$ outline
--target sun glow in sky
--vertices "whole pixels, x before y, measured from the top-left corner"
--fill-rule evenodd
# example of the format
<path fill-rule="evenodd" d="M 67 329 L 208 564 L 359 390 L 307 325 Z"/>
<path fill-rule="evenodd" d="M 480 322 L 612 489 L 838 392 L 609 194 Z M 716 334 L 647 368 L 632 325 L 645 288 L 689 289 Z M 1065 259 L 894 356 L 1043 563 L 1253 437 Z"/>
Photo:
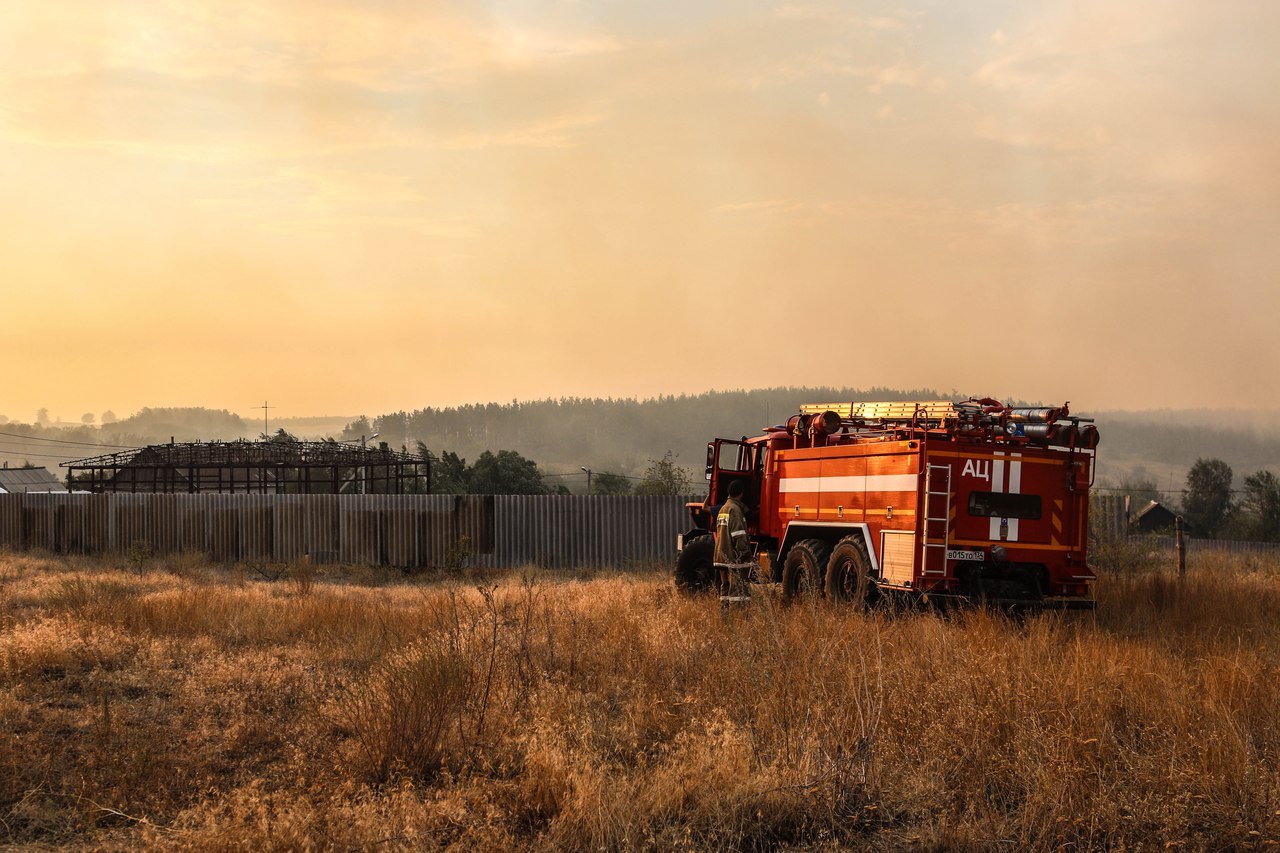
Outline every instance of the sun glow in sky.
<path fill-rule="evenodd" d="M 198 405 L 249 413 L 267 397 L 279 415 L 382 412 L 453 403 L 566 396 L 636 396 L 787 384 L 954 388 L 1031 399 L 1072 400 L 1079 409 L 1208 406 L 1275 407 L 1280 396 L 1280 4 L 1172 0 L 945 3 L 562 2 L 197 2 L 10 0 L 0 19 L 0 239 L 6 373 L 0 413 L 29 422 L 41 406 L 67 419 L 110 408 L 122 416 L 144 406 Z"/>

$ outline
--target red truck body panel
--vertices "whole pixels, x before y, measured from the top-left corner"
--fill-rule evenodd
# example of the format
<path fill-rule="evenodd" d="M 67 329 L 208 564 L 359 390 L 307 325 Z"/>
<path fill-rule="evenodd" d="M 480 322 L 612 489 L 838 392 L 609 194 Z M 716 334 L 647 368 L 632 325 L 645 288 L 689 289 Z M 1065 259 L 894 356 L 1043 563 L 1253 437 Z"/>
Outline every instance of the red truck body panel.
<path fill-rule="evenodd" d="M 779 580 L 778 566 L 796 541 L 815 538 L 831 543 L 851 534 L 862 537 L 877 586 L 934 595 L 967 595 L 982 587 L 984 577 L 1016 578 L 1045 599 L 1088 599 L 1094 575 L 1087 563 L 1089 488 L 1092 483 L 1097 433 L 1090 423 L 1067 417 L 1067 408 L 1010 409 L 988 400 L 951 404 L 850 404 L 820 415 L 817 408 L 746 442 L 715 441 L 708 454 L 712 490 L 705 505 L 695 507 L 695 519 L 721 501 L 729 479 L 747 480 L 754 536 L 760 551 L 763 574 Z M 733 469 L 720 468 L 714 459 L 729 456 L 727 444 L 734 447 Z M 860 418 L 867 411 L 891 416 Z"/>

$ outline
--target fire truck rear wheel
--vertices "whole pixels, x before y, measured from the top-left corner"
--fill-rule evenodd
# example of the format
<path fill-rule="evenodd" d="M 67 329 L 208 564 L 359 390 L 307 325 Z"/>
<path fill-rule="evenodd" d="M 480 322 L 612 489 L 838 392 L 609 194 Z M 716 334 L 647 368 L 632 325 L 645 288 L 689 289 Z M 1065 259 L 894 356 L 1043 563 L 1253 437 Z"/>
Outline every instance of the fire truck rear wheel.
<path fill-rule="evenodd" d="M 876 591 L 870 575 L 870 561 L 861 537 L 849 536 L 840 540 L 833 550 L 827 567 L 825 585 L 827 597 L 834 601 L 847 602 L 857 605 L 870 604 Z"/>
<path fill-rule="evenodd" d="M 784 563 L 782 578 L 783 598 L 789 601 L 804 597 L 821 596 L 823 588 L 823 570 L 827 563 L 830 547 L 827 543 L 817 539 L 799 541 L 790 549 Z"/>
<path fill-rule="evenodd" d="M 712 535 L 703 535 L 687 543 L 677 558 L 675 572 L 675 585 L 679 591 L 690 595 L 710 592 L 716 588 L 716 571 L 714 567 L 714 543 Z"/>

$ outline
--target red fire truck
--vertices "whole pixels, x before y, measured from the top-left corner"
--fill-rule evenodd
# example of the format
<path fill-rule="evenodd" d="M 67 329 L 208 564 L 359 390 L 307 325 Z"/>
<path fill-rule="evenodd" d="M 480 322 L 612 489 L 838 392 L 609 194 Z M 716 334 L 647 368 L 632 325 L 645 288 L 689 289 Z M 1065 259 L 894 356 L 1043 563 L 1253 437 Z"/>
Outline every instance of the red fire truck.
<path fill-rule="evenodd" d="M 715 515 L 735 479 L 745 485 L 749 533 L 756 554 L 747 573 L 751 581 L 780 583 L 786 599 L 808 593 L 862 603 L 887 595 L 905 595 L 939 603 L 968 599 L 1021 608 L 1091 609 L 1094 574 L 1087 562 L 1088 512 L 1098 434 L 1091 420 L 1070 416 L 1068 406 L 1010 407 L 988 398 L 962 401 L 806 404 L 784 424 L 743 440 L 715 439 L 707 447 L 708 497 L 701 503 L 688 504 L 694 527 L 680 537 L 675 575 L 678 588 L 692 592 L 714 588 L 713 537 Z"/>

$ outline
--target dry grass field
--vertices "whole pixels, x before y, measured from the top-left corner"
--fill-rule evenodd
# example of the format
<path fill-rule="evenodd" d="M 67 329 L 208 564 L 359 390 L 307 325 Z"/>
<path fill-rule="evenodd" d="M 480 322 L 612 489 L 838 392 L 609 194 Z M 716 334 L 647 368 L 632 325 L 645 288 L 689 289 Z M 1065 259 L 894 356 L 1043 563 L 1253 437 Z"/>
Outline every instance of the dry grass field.
<path fill-rule="evenodd" d="M 106 848 L 271 849 L 321 848 L 816 849 L 843 846 L 878 849 L 1265 849 L 1280 845 L 1280 561 L 1197 557 L 1185 585 L 1129 553 L 1104 558 L 1124 567 L 1099 583 L 1099 613 L 1012 621 L 990 612 L 859 614 L 818 604 L 785 608 L 763 593 L 745 610 L 723 614 L 714 602 L 677 597 L 665 574 L 521 575 L 408 580 L 363 574 L 314 578 L 302 568 L 271 582 L 249 569 L 158 558 L 146 566 L 46 556 L 0 555 L 0 843 Z"/>

